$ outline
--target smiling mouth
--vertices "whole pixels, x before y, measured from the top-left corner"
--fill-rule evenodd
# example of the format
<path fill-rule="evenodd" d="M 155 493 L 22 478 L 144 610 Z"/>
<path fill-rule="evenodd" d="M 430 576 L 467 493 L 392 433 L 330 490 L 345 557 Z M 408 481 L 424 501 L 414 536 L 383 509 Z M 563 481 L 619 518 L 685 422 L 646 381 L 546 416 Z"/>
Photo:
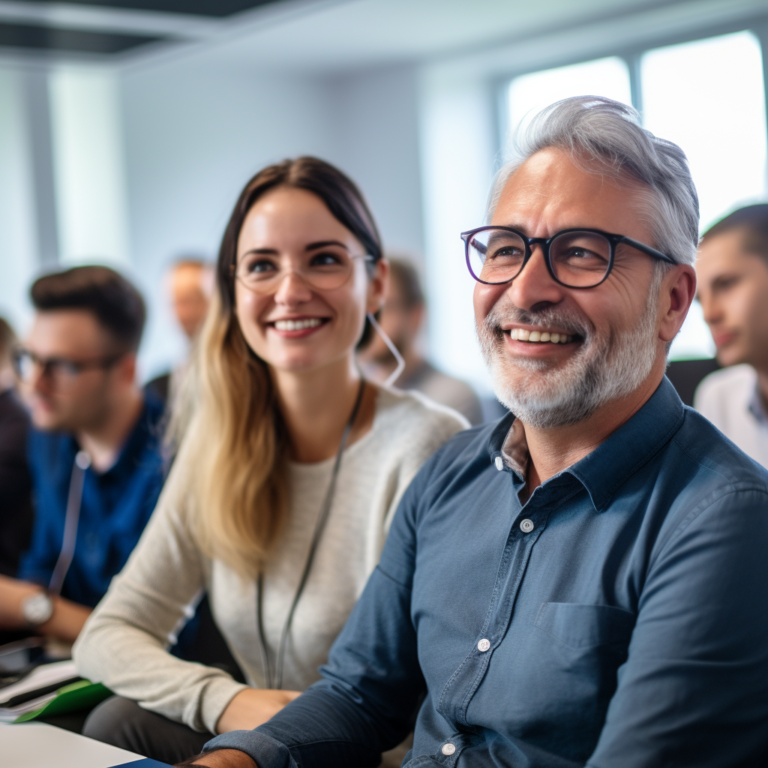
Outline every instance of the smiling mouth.
<path fill-rule="evenodd" d="M 319 318 L 305 318 L 307 319 L 293 320 L 279 320 L 270 324 L 278 331 L 299 331 L 318 327 L 327 322 L 327 319 Z"/>
<path fill-rule="evenodd" d="M 572 342 L 576 337 L 570 334 L 534 331 L 530 331 L 526 329 L 516 328 L 504 332 L 510 334 L 510 339 L 530 343 L 542 343 L 565 344 Z"/>

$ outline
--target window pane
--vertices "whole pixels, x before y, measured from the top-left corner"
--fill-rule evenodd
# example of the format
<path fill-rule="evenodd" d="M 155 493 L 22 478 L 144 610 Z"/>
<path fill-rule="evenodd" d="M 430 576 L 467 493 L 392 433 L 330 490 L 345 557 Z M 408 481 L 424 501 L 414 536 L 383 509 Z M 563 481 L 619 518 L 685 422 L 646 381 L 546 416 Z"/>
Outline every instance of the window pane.
<path fill-rule="evenodd" d="M 644 125 L 653 133 L 680 145 L 687 154 L 700 202 L 702 231 L 735 207 L 764 199 L 766 194 L 766 143 L 765 97 L 760 44 L 751 32 L 743 32 L 649 51 L 642 58 L 641 70 Z M 679 337 L 675 340 L 670 355 L 672 359 L 711 356 L 715 350 L 699 307 L 695 305 Z"/>
<path fill-rule="evenodd" d="M 517 129 L 521 122 L 529 120 L 545 107 L 564 98 L 587 94 L 605 96 L 628 104 L 632 102 L 629 75 L 625 62 L 616 56 L 578 64 L 537 72 L 515 78 L 510 84 L 508 94 L 508 125 L 512 133 Z"/>

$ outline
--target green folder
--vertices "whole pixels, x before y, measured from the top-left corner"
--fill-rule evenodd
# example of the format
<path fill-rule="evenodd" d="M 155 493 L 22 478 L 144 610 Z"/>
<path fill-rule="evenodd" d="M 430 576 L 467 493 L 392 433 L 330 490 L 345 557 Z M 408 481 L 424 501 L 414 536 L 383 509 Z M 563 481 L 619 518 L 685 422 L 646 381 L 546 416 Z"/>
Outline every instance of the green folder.
<path fill-rule="evenodd" d="M 94 707 L 102 701 L 112 695 L 111 691 L 101 684 L 94 684 L 87 680 L 81 680 L 59 689 L 55 697 L 39 709 L 19 716 L 14 722 L 21 723 L 47 716 L 73 712 Z"/>

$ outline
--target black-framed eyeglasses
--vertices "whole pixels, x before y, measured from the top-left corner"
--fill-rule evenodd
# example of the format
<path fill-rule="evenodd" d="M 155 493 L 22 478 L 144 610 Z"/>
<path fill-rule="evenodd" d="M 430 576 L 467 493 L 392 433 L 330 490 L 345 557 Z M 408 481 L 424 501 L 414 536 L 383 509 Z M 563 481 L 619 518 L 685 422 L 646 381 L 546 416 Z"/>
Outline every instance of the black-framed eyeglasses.
<path fill-rule="evenodd" d="M 74 360 L 65 358 L 53 357 L 44 358 L 24 348 L 14 350 L 13 357 L 14 367 L 19 378 L 23 382 L 28 382 L 32 380 L 36 368 L 41 368 L 43 376 L 47 377 L 57 386 L 65 386 L 71 384 L 77 376 L 87 370 L 96 369 L 106 369 L 113 366 L 124 354 L 113 355 L 89 360 Z"/>
<path fill-rule="evenodd" d="M 519 275 L 531 257 L 533 245 L 541 245 L 547 268 L 553 280 L 565 287 L 581 289 L 597 287 L 607 279 L 614 265 L 617 246 L 624 243 L 656 259 L 672 264 L 678 263 L 667 255 L 645 244 L 625 236 L 594 229 L 569 229 L 561 231 L 549 238 L 528 237 L 514 228 L 488 225 L 460 233 L 465 244 L 466 262 L 471 275 L 479 282 L 491 285 L 508 283 Z"/>

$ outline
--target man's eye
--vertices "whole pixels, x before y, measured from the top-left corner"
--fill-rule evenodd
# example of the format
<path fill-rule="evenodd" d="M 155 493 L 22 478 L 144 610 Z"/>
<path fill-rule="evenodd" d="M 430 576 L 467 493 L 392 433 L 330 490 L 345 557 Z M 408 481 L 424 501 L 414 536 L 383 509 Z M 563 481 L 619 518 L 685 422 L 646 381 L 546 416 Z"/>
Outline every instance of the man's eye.
<path fill-rule="evenodd" d="M 606 260 L 602 255 L 588 249 L 579 247 L 573 247 L 568 249 L 564 256 L 566 259 L 574 261 L 596 261 L 605 262 Z"/>
<path fill-rule="evenodd" d="M 486 258 L 493 259 L 500 259 L 519 258 L 523 256 L 524 252 L 522 249 L 516 246 L 505 246 L 507 247 L 498 248 L 488 252 Z"/>

